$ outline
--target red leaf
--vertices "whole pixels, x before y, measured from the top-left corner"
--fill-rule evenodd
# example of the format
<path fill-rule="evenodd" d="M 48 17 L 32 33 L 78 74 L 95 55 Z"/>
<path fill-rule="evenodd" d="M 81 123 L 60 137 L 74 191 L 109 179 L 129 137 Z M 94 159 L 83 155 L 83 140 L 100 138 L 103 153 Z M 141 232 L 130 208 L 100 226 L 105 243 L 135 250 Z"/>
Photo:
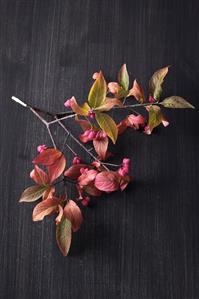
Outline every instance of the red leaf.
<path fill-rule="evenodd" d="M 38 167 L 40 166 L 35 165 L 35 168 L 31 171 L 30 176 L 36 183 L 40 185 L 44 185 L 49 183 L 49 178 L 47 174 L 40 168 Z"/>
<path fill-rule="evenodd" d="M 33 213 L 32 215 L 33 221 L 39 221 L 43 220 L 44 217 L 51 214 L 57 210 L 58 206 L 60 200 L 57 198 L 49 198 L 45 200 L 36 205 L 34 209 L 33 208 Z"/>
<path fill-rule="evenodd" d="M 83 187 L 83 190 L 87 193 L 92 196 L 101 196 L 102 192 L 103 191 L 98 190 L 95 186 L 93 181 L 92 183 L 91 183 L 88 185 Z"/>
<path fill-rule="evenodd" d="M 52 182 L 58 178 L 63 172 L 65 168 L 66 164 L 66 160 L 63 154 L 62 154 L 60 158 L 55 161 L 53 165 L 48 166 L 48 170 L 50 181 L 51 182 Z"/>
<path fill-rule="evenodd" d="M 108 148 L 108 139 L 107 137 L 103 137 L 105 138 L 95 139 L 93 141 L 93 145 L 97 154 L 98 154 L 100 159 L 105 160 L 106 157 L 106 153 Z"/>
<path fill-rule="evenodd" d="M 61 157 L 63 153 L 58 150 L 53 148 L 48 148 L 38 155 L 33 161 L 34 164 L 40 164 L 45 166 L 49 166 L 55 163 L 55 161 Z"/>
<path fill-rule="evenodd" d="M 69 177 L 72 179 L 76 180 L 81 174 L 80 171 L 81 168 L 88 168 L 91 166 L 84 164 L 76 164 L 74 165 L 73 165 L 64 172 L 64 176 Z"/>
<path fill-rule="evenodd" d="M 55 187 L 53 186 L 49 186 L 49 187 L 43 194 L 43 200 L 45 200 L 45 199 L 54 197 L 55 191 Z"/>
<path fill-rule="evenodd" d="M 73 200 L 69 200 L 65 207 L 64 208 L 64 215 L 67 219 L 71 221 L 72 227 L 72 229 L 74 232 L 78 230 L 80 227 L 83 220 L 82 214 L 80 209 L 77 205 Z"/>
<path fill-rule="evenodd" d="M 95 178 L 98 172 L 95 170 L 91 169 L 91 170 L 86 171 L 82 174 L 81 175 L 80 177 L 79 175 L 78 182 L 80 186 L 85 186 L 89 184 L 90 182 L 94 181 Z"/>
<path fill-rule="evenodd" d="M 119 177 L 118 173 L 111 171 L 103 171 L 96 176 L 95 180 L 95 184 L 96 188 L 102 191 L 109 192 L 111 192 L 117 190 L 119 187 Z"/>

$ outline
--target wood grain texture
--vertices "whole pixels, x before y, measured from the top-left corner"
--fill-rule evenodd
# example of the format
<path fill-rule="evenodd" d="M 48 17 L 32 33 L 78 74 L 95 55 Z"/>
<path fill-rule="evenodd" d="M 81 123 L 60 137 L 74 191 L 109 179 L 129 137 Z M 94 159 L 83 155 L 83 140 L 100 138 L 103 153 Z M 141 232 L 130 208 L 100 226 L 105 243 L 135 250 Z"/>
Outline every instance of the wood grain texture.
<path fill-rule="evenodd" d="M 199 186 L 198 182 L 199 168 L 198 111 L 170 111 L 166 113 L 172 124 L 166 129 L 160 128 L 150 137 L 130 131 L 118 142 L 117 152 L 132 157 L 133 164 L 134 184 L 124 193 L 113 194 L 97 201 L 96 207 L 85 211 L 86 220 L 81 230 L 74 235 L 70 256 L 64 259 L 58 250 L 55 240 L 55 228 L 51 218 L 41 223 L 32 223 L 31 217 L 32 205 L 18 204 L 18 199 L 22 190 L 31 183 L 27 173 L 31 170 L 30 162 L 34 156 L 36 145 L 50 142 L 44 128 L 32 115 L 8 100 L 13 94 L 35 105 L 54 111 L 62 110 L 64 99 L 73 95 L 82 100 L 86 97 L 91 81 L 89 79 L 94 71 L 103 69 L 107 78 L 115 79 L 117 70 L 123 62 L 127 63 L 132 81 L 135 76 L 146 85 L 152 72 L 160 67 L 171 64 L 170 75 L 165 84 L 166 96 L 179 93 L 198 107 L 199 85 L 199 37 L 198 32 L 199 22 L 199 1 L 117 0 L 0 0 L 0 132 L 1 142 L 0 151 L 1 189 L 0 212 L 0 299 L 7 299 L 56 299 L 68 298 L 97 299 L 115 298 L 128 299 L 199 299 Z M 61 130 L 56 132 L 60 136 Z"/>

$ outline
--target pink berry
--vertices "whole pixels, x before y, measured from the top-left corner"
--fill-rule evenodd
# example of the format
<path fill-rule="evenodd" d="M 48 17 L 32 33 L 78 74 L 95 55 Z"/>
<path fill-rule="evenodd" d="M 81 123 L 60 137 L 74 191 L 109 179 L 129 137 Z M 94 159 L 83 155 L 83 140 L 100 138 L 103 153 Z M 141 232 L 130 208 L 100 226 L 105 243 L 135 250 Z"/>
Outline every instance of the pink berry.
<path fill-rule="evenodd" d="M 149 96 L 148 102 L 153 103 L 155 102 L 155 99 L 151 96 Z"/>
<path fill-rule="evenodd" d="M 37 148 L 37 150 L 40 154 L 41 153 L 48 148 L 47 147 L 44 143 L 43 145 L 39 145 Z"/>
<path fill-rule="evenodd" d="M 88 196 L 84 198 L 83 198 L 81 202 L 83 206 L 88 206 L 90 199 Z"/>
<path fill-rule="evenodd" d="M 95 114 L 91 108 L 88 113 L 88 117 L 89 117 L 93 119 L 95 118 Z"/>
<path fill-rule="evenodd" d="M 130 163 L 130 159 L 128 158 L 124 158 L 122 163 L 125 164 L 129 165 Z"/>

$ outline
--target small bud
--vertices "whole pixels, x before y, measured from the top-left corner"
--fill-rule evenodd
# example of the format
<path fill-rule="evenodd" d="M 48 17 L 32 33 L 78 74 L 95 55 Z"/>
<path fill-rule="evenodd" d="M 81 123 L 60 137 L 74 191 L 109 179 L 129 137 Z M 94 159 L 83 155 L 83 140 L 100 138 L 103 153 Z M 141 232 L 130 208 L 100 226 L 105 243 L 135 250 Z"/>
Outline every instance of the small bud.
<path fill-rule="evenodd" d="M 72 97 L 71 98 L 66 100 L 64 104 L 65 107 L 67 108 L 71 108 L 71 102 L 75 99 L 74 96 Z"/>
<path fill-rule="evenodd" d="M 80 167 L 80 173 L 82 174 L 88 171 L 90 169 L 82 167 L 81 169 Z"/>
<path fill-rule="evenodd" d="M 72 162 L 73 166 L 75 164 L 80 164 L 81 163 L 81 159 L 80 158 L 76 156 L 77 157 L 74 157 Z"/>
<path fill-rule="evenodd" d="M 96 136 L 96 132 L 93 130 L 91 130 L 88 136 L 89 140 L 93 140 Z"/>
<path fill-rule="evenodd" d="M 41 153 L 48 148 L 47 147 L 44 143 L 43 145 L 39 145 L 37 148 L 37 150 L 40 154 Z"/>
<path fill-rule="evenodd" d="M 95 72 L 92 77 L 95 81 L 99 76 L 99 73 L 97 72 Z"/>
<path fill-rule="evenodd" d="M 149 96 L 148 102 L 150 103 L 154 103 L 156 100 L 151 96 Z"/>
<path fill-rule="evenodd" d="M 89 118 L 94 119 L 95 118 L 95 114 L 91 108 L 88 113 L 88 117 L 91 117 Z"/>
<path fill-rule="evenodd" d="M 86 197 L 84 197 L 81 201 L 82 205 L 84 206 L 88 206 L 90 199 L 88 196 Z"/>
<path fill-rule="evenodd" d="M 116 82 L 111 82 L 108 84 L 108 88 L 111 93 L 116 94 L 119 92 L 120 88 L 119 84 Z"/>

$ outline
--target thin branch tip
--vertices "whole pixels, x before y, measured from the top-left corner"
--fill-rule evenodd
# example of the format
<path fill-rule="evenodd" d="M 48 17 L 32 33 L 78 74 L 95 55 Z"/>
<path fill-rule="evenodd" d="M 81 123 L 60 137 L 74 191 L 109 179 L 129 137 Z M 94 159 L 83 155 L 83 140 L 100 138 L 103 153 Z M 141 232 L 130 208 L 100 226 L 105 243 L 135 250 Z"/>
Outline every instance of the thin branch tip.
<path fill-rule="evenodd" d="M 17 103 L 23 106 L 23 107 L 27 107 L 28 105 L 26 103 L 14 96 L 12 96 L 11 99 Z"/>

